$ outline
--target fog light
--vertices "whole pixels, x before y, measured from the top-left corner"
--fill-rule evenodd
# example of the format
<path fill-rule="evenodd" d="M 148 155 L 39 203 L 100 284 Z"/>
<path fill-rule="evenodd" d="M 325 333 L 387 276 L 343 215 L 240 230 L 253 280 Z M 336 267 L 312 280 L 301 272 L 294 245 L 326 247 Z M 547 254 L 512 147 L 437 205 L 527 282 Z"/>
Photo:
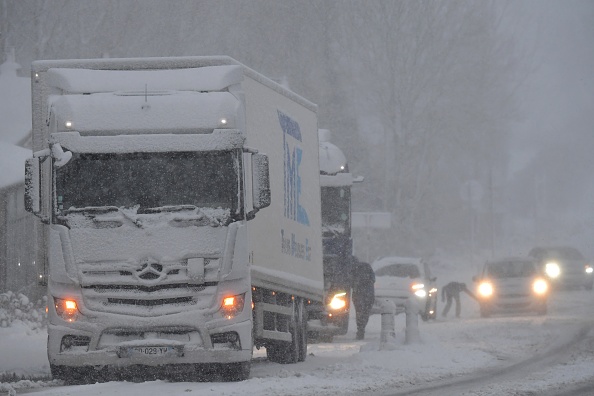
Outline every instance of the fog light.
<path fill-rule="evenodd" d="M 90 343 L 90 337 L 84 336 L 71 335 L 67 335 L 62 338 L 60 349 L 61 352 L 68 351 L 79 351 L 86 352 Z"/>

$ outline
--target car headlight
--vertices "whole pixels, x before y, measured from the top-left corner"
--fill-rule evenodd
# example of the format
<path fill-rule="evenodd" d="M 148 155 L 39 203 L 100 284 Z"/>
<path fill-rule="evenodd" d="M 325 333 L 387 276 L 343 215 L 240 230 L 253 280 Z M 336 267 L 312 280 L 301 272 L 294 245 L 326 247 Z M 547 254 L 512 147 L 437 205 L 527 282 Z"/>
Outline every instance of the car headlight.
<path fill-rule="evenodd" d="M 479 284 L 478 289 L 480 296 L 487 298 L 492 296 L 494 291 L 493 285 L 489 282 L 483 282 Z"/>
<path fill-rule="evenodd" d="M 587 274 L 592 274 L 594 271 L 594 270 L 590 265 L 586 265 L 585 268 L 586 275 Z"/>
<path fill-rule="evenodd" d="M 559 265 L 555 262 L 547 262 L 545 266 L 545 271 L 547 275 L 551 278 L 556 278 L 560 275 L 561 271 Z"/>
<path fill-rule="evenodd" d="M 548 290 L 548 285 L 546 281 L 542 279 L 536 279 L 533 283 L 532 285 L 532 289 L 535 294 L 542 295 L 546 294 Z"/>
<path fill-rule="evenodd" d="M 414 294 L 418 297 L 424 298 L 427 294 L 426 290 L 424 289 L 425 285 L 422 283 L 414 283 L 411 285 L 411 289 Z"/>
<path fill-rule="evenodd" d="M 341 292 L 335 294 L 328 305 L 330 309 L 335 311 L 339 310 L 344 309 L 347 307 L 347 293 L 345 292 Z"/>

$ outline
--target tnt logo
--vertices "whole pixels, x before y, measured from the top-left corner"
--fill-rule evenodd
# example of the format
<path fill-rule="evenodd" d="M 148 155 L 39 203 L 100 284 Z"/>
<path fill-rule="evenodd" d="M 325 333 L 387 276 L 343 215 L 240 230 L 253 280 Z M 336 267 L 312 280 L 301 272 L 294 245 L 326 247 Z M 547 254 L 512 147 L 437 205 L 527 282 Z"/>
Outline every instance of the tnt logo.
<path fill-rule="evenodd" d="M 284 199 L 285 217 L 296 221 L 305 225 L 310 225 L 307 212 L 300 204 L 301 188 L 301 177 L 299 172 L 302 159 L 302 150 L 298 145 L 302 140 L 299 124 L 288 116 L 280 111 L 278 111 L 280 125 L 283 131 L 284 161 Z"/>

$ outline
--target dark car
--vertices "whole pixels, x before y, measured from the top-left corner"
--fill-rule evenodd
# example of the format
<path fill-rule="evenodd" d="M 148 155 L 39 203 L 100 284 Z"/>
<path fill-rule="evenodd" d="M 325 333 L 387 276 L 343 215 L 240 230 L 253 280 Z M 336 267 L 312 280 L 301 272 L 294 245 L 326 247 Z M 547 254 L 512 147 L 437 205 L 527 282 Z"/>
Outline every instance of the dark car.
<path fill-rule="evenodd" d="M 526 312 L 535 312 L 541 316 L 547 313 L 547 302 L 549 291 L 548 281 L 533 258 L 515 258 L 511 257 L 485 263 L 482 275 L 473 279 L 478 282 L 477 297 L 479 301 L 481 317 L 487 317 L 495 313 Z"/>
<path fill-rule="evenodd" d="M 577 248 L 565 246 L 559 246 L 557 247 L 535 247 L 529 252 L 529 256 L 535 258 L 548 277 L 553 286 L 562 286 L 568 288 L 578 288 L 583 287 L 588 290 L 592 290 L 594 282 L 594 277 L 592 265 L 581 253 Z"/>

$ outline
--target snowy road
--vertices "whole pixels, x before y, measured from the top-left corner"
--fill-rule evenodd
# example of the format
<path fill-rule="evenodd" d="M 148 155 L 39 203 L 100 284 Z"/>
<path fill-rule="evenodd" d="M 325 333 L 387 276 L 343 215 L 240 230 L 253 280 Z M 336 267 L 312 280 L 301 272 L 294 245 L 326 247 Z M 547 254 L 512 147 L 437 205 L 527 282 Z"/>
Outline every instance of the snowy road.
<path fill-rule="evenodd" d="M 531 390 L 532 381 L 541 380 L 551 375 L 551 372 L 559 370 L 559 367 L 580 364 L 578 359 L 594 353 L 594 326 L 590 323 L 582 323 L 577 331 L 570 340 L 552 348 L 544 353 L 540 353 L 518 362 L 501 368 L 482 370 L 459 379 L 440 381 L 428 386 L 414 387 L 409 390 L 395 392 L 379 393 L 388 396 L 421 395 L 428 396 L 437 395 L 444 396 L 473 395 L 477 396 L 498 395 L 532 395 L 536 392 Z M 591 395 L 594 391 L 594 372 L 591 372 L 592 377 L 582 382 L 574 384 L 562 382 L 558 384 L 551 383 L 546 389 L 546 394 L 551 396 L 568 395 Z"/>
<path fill-rule="evenodd" d="M 12 385 L 19 394 L 33 392 L 38 396 L 77 395 L 137 395 L 188 394 L 236 396 L 248 393 L 256 395 L 294 395 L 298 396 L 347 394 L 358 395 L 534 395 L 579 394 L 579 388 L 587 389 L 588 380 L 594 382 L 594 333 L 592 329 L 594 317 L 593 293 L 585 291 L 557 292 L 550 301 L 548 316 L 503 316 L 481 319 L 476 304 L 468 299 L 463 301 L 464 309 L 461 319 L 448 319 L 419 324 L 422 342 L 408 345 L 404 344 L 404 315 L 397 317 L 396 325 L 397 335 L 393 350 L 379 351 L 380 316 L 372 316 L 365 341 L 355 341 L 353 327 L 345 337 L 336 337 L 334 343 L 309 345 L 307 362 L 290 365 L 281 365 L 266 361 L 264 350 L 255 351 L 251 379 L 240 383 L 151 381 L 142 383 L 118 382 L 66 387 L 56 384 L 17 383 Z M 43 350 L 29 358 L 40 360 L 27 363 L 31 370 L 48 370 Z M 10 363 L 2 352 L 2 337 L 0 337 L 0 372 L 9 371 Z M 45 334 L 32 334 L 23 338 L 22 343 L 35 343 L 44 338 Z"/>

